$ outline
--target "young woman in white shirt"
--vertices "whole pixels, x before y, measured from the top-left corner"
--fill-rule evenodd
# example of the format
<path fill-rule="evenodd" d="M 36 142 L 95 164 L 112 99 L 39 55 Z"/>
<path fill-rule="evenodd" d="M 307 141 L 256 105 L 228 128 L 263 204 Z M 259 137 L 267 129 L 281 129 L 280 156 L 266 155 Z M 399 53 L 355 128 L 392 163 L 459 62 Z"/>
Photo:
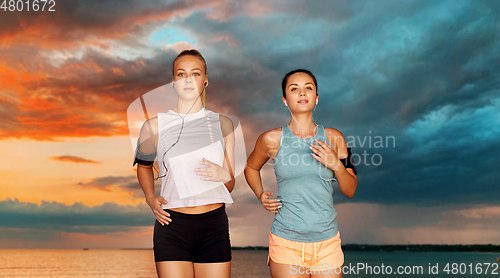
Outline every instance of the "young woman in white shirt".
<path fill-rule="evenodd" d="M 234 127 L 232 121 L 227 117 L 205 109 L 205 89 L 208 85 L 207 68 L 205 60 L 196 49 L 182 51 L 173 62 L 173 84 L 178 97 L 178 103 L 174 110 L 170 110 L 146 121 L 141 130 L 141 142 L 137 148 L 134 165 L 138 163 L 137 174 L 139 182 L 144 192 L 146 201 L 156 216 L 153 239 L 154 245 L 154 253 L 158 277 L 192 278 L 215 277 L 230 277 L 230 269 L 231 253 L 228 226 L 228 220 L 225 207 L 233 202 L 229 193 L 233 190 L 235 182 L 234 175 Z M 154 194 L 154 176 L 152 165 L 157 155 L 162 179 L 162 186 L 160 196 Z"/>

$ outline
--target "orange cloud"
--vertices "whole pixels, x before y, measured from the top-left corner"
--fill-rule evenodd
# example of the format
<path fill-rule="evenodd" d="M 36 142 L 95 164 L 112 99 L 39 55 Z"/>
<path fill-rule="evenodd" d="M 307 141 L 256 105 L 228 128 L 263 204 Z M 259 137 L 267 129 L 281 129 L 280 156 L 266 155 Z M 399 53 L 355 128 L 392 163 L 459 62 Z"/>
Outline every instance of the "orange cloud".
<path fill-rule="evenodd" d="M 24 97 L 21 98 L 21 104 L 19 108 L 24 111 L 37 109 L 35 110 L 47 110 L 56 108 L 58 106 L 56 102 L 50 99 L 53 97 L 49 96 L 45 97 L 46 96 L 34 96 L 30 98 Z"/>
<path fill-rule="evenodd" d="M 10 98 L 5 95 L 1 95 L 0 93 L 0 101 L 7 102 L 11 104 L 15 104 L 14 103 L 13 99 Z"/>
<path fill-rule="evenodd" d="M 120 68 L 111 68 L 111 70 L 112 70 L 114 74 L 124 76 L 126 76 L 125 72 Z"/>
<path fill-rule="evenodd" d="M 39 82 L 43 80 L 47 82 L 47 76 L 45 76 L 43 72 L 35 73 L 28 73 L 24 71 L 19 71 L 7 66 L 0 64 L 0 89 L 5 89 L 10 87 L 16 89 L 20 89 L 22 88 L 21 84 L 31 82 Z"/>
<path fill-rule="evenodd" d="M 59 156 L 51 157 L 52 160 L 67 162 L 82 163 L 91 163 L 100 164 L 100 162 L 95 162 L 97 161 L 90 160 L 75 156 L 67 155 L 65 156 Z"/>
<path fill-rule="evenodd" d="M 123 84 L 115 84 L 113 85 L 106 86 L 103 88 L 108 89 L 119 88 L 123 86 Z"/>
<path fill-rule="evenodd" d="M 124 84 L 117 78 L 124 78 L 127 70 L 140 75 L 146 62 L 141 60 L 137 62 L 127 62 L 119 67 L 106 67 L 106 61 L 96 62 L 92 57 L 82 61 L 68 61 L 59 68 L 54 67 L 49 64 L 43 65 L 44 73 L 39 73 L 35 70 L 26 68 L 21 72 L 14 67 L 0 66 L 0 89 L 4 92 L 0 98 L 0 114 L 4 123 L 0 126 L 0 139 L 11 137 L 20 138 L 24 137 L 39 140 L 48 140 L 53 141 L 55 137 L 70 137 L 109 136 L 129 134 L 126 120 L 126 108 L 131 101 L 136 98 L 137 91 L 147 92 L 147 89 L 140 89 L 140 82 L 129 87 L 135 87 L 134 92 L 129 88 L 124 90 L 119 88 Z M 81 76 L 89 76 L 82 80 Z"/>

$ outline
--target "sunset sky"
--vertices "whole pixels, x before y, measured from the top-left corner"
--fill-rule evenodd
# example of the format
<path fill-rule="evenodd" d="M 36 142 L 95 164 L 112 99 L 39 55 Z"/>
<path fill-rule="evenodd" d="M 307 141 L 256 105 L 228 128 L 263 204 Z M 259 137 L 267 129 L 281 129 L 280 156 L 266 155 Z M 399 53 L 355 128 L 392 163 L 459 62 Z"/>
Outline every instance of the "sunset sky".
<path fill-rule="evenodd" d="M 334 200 L 342 243 L 395 244 L 500 244 L 500 54 L 500 7 L 497 1 L 412 1 L 309 1 L 305 0 L 249 1 L 199 0 L 187 1 L 67 1 L 56 1 L 55 12 L 0 11 L 0 156 L 0 248 L 152 248 L 154 215 L 146 204 L 132 164 L 134 156 L 127 124 L 127 108 L 137 97 L 172 81 L 172 60 L 184 49 L 196 48 L 205 56 L 208 67 L 207 109 L 236 116 L 240 120 L 248 156 L 261 132 L 288 124 L 291 115 L 281 101 L 281 79 L 290 69 L 303 68 L 311 70 L 318 79 L 319 103 L 314 114 L 315 123 L 340 130 L 362 163 L 358 165 L 358 185 L 356 195 L 350 199 L 341 194 L 335 184 Z M 262 207 L 240 174 L 232 194 L 235 204 L 228 208 L 232 246 L 267 245 L 273 215 Z M 276 193 L 276 180 L 270 162 L 262 171 L 264 187 Z"/>

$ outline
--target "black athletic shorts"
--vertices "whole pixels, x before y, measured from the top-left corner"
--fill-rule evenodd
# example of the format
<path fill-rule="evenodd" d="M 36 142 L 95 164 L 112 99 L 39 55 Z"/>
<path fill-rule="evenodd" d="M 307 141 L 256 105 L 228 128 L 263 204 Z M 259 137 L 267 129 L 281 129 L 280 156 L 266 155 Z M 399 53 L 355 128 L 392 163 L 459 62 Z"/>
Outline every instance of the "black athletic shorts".
<path fill-rule="evenodd" d="M 165 209 L 164 210 L 169 213 L 172 220 L 169 225 L 161 225 L 156 219 L 154 228 L 153 243 L 155 262 L 166 261 L 190 261 L 196 263 L 206 263 L 227 262 L 232 260 L 228 224 L 228 218 L 226 213 L 225 204 L 214 210 L 199 214 L 187 214 Z"/>

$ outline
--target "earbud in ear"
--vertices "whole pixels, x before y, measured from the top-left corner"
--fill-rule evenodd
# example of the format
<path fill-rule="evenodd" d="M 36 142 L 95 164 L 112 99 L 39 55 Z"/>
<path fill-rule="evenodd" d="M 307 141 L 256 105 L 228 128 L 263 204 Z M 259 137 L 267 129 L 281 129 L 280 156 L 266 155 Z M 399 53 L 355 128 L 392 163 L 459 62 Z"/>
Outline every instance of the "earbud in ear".
<path fill-rule="evenodd" d="M 207 82 L 205 80 L 204 84 L 205 88 L 207 86 Z"/>
<path fill-rule="evenodd" d="M 287 103 L 285 99 L 284 104 L 285 102 L 285 106 L 287 106 Z"/>
<path fill-rule="evenodd" d="M 316 104 L 318 104 L 318 100 L 317 99 Z"/>

